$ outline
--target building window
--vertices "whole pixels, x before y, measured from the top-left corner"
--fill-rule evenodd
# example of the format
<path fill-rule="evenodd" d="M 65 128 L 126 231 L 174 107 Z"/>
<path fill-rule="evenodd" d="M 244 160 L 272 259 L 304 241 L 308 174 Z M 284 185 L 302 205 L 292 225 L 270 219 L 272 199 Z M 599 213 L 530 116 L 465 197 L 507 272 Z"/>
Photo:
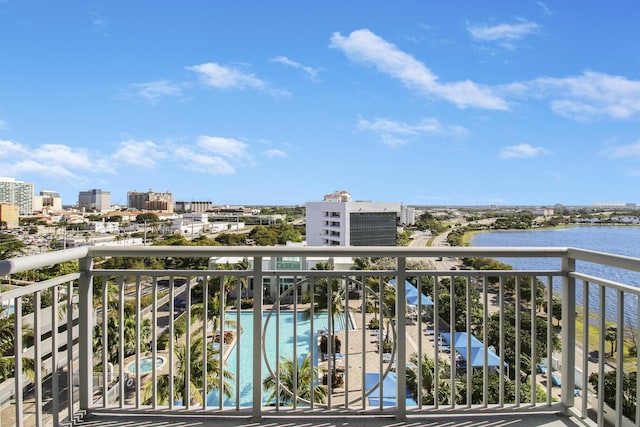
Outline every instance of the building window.
<path fill-rule="evenodd" d="M 350 213 L 350 244 L 353 246 L 395 246 L 397 241 L 397 235 L 396 214 L 393 212 L 373 212 L 369 213 Z"/>

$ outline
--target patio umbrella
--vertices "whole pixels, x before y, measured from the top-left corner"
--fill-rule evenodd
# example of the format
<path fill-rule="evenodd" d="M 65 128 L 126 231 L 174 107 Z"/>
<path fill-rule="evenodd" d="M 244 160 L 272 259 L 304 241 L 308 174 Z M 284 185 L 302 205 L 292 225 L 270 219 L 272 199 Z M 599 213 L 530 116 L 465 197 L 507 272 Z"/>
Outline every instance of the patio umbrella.
<path fill-rule="evenodd" d="M 484 347 L 477 347 L 471 349 L 471 360 L 470 365 L 473 367 L 484 367 Z M 500 366 L 500 360 L 498 356 L 492 351 L 488 349 L 487 356 L 487 366 L 492 367 L 496 367 Z M 466 352 L 462 354 L 463 360 L 466 356 Z M 507 365 L 505 362 L 505 366 Z"/>
<path fill-rule="evenodd" d="M 418 290 L 411 282 L 405 280 L 405 286 L 406 300 L 408 304 L 417 306 L 418 304 L 419 298 L 421 298 L 421 302 L 423 306 L 430 305 L 435 305 L 431 299 L 420 292 Z M 394 285 L 396 282 L 394 278 L 389 282 Z"/>

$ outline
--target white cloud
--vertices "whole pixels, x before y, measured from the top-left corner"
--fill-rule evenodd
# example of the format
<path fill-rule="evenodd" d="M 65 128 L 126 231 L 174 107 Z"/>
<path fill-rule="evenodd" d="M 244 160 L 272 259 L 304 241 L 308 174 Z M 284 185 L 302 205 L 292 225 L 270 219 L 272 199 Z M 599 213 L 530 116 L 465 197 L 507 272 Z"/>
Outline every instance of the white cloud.
<path fill-rule="evenodd" d="M 3 120 L 0 120 L 0 130 L 8 130 L 9 128 L 9 126 L 7 122 Z"/>
<path fill-rule="evenodd" d="M 71 179 L 84 182 L 85 178 L 78 174 L 78 171 L 103 172 L 112 173 L 113 169 L 105 157 L 99 153 L 89 151 L 83 148 L 77 148 L 59 144 L 47 144 L 34 148 L 10 141 L 0 139 L 0 168 L 4 174 L 17 176 L 33 174 L 37 174 L 54 179 Z"/>
<path fill-rule="evenodd" d="M 273 158 L 286 158 L 287 154 L 283 151 L 278 149 L 269 149 L 271 150 L 267 150 L 264 154 L 266 157 Z"/>
<path fill-rule="evenodd" d="M 437 77 L 430 69 L 410 55 L 400 50 L 392 44 L 366 29 L 353 31 L 349 36 L 345 37 L 338 33 L 334 33 L 331 39 L 330 47 L 340 49 L 353 62 L 372 65 L 379 71 L 401 81 L 408 88 L 417 90 L 427 95 L 446 100 L 453 103 L 460 108 L 472 107 L 485 109 L 508 110 L 507 102 L 499 96 L 489 87 L 480 85 L 468 80 L 450 83 L 440 83 Z"/>
<path fill-rule="evenodd" d="M 218 156 L 208 156 L 200 153 L 196 153 L 188 148 L 184 147 L 179 147 L 173 153 L 185 163 L 181 163 L 183 168 L 197 172 L 218 175 L 226 175 L 235 173 L 235 168 L 222 158 Z"/>
<path fill-rule="evenodd" d="M 424 118 L 416 124 L 409 124 L 404 122 L 381 118 L 376 118 L 370 121 L 360 117 L 357 124 L 358 129 L 364 131 L 369 131 L 379 135 L 385 144 L 390 145 L 402 145 L 407 143 L 413 138 L 429 134 L 447 134 L 457 136 L 466 134 L 466 129 L 459 126 L 444 126 L 436 118 Z"/>
<path fill-rule="evenodd" d="M 272 59 L 273 62 L 277 62 L 301 70 L 307 74 L 311 79 L 315 79 L 317 77 L 318 71 L 311 67 L 305 66 L 297 62 L 292 60 L 285 56 L 279 56 Z"/>
<path fill-rule="evenodd" d="M 210 62 L 203 64 L 187 67 L 187 70 L 193 71 L 199 74 L 202 81 L 205 85 L 220 89 L 225 89 L 236 88 L 240 89 L 249 88 L 264 88 L 268 85 L 263 81 L 252 74 L 233 67 L 223 66 L 217 63 Z"/>
<path fill-rule="evenodd" d="M 202 83 L 207 86 L 218 89 L 256 89 L 263 90 L 274 96 L 280 97 L 291 95 L 288 91 L 280 89 L 274 88 L 268 83 L 257 77 L 253 74 L 234 67 L 224 66 L 214 62 L 207 63 L 186 67 L 186 69 L 198 73 Z"/>
<path fill-rule="evenodd" d="M 621 146 L 613 147 L 609 147 L 606 152 L 607 155 L 612 158 L 640 158 L 640 140 L 632 144 Z"/>
<path fill-rule="evenodd" d="M 136 96 L 143 98 L 153 103 L 155 103 L 164 97 L 171 96 L 178 97 L 182 96 L 182 92 L 184 84 L 180 83 L 176 83 L 166 80 L 159 80 L 150 82 L 132 84 L 131 87 Z"/>
<path fill-rule="evenodd" d="M 99 166 L 96 163 L 102 160 L 94 157 L 86 150 L 81 148 L 75 148 L 60 144 L 45 144 L 32 151 L 31 157 L 36 160 L 50 164 L 62 165 L 75 169 L 79 169 L 88 170 Z"/>
<path fill-rule="evenodd" d="M 131 139 L 120 142 L 118 150 L 112 156 L 114 160 L 123 162 L 128 164 L 152 168 L 157 165 L 157 161 L 166 157 L 165 151 L 157 144 L 150 140 L 140 141 Z"/>
<path fill-rule="evenodd" d="M 545 77 L 526 82 L 520 82 L 505 86 L 506 93 L 510 93 L 517 96 L 545 97 L 550 99 L 550 107 L 556 114 L 579 121 L 585 121 L 601 117 L 607 117 L 615 119 L 626 119 L 640 115 L 640 80 L 630 80 L 624 77 L 590 71 L 586 71 L 579 76 L 560 78 Z"/>
<path fill-rule="evenodd" d="M 540 1 L 536 2 L 536 4 L 543 9 L 543 11 L 548 15 L 552 15 L 552 12 L 546 4 Z"/>
<path fill-rule="evenodd" d="M 515 48 L 514 43 L 536 32 L 540 27 L 540 25 L 526 20 L 521 20 L 515 24 L 481 25 L 468 25 L 467 30 L 474 40 L 486 42 L 497 42 L 506 48 Z"/>
<path fill-rule="evenodd" d="M 240 158 L 248 156 L 248 145 L 238 140 L 231 138 L 204 136 L 200 136 L 198 139 L 198 146 L 210 152 L 231 158 Z"/>
<path fill-rule="evenodd" d="M 542 147 L 534 147 L 528 144 L 520 144 L 518 145 L 505 147 L 501 149 L 500 154 L 500 158 L 504 159 L 517 158 L 532 158 L 537 157 L 541 155 L 547 154 L 547 150 Z"/>
<path fill-rule="evenodd" d="M 12 142 L 7 140 L 0 140 L 0 160 L 10 158 L 14 156 L 26 156 L 29 152 L 27 148 L 17 143 Z"/>
<path fill-rule="evenodd" d="M 75 174 L 65 167 L 61 165 L 53 163 L 44 163 L 29 159 L 18 161 L 18 162 L 10 166 L 8 172 L 9 175 L 20 175 L 39 174 L 46 177 L 53 178 L 62 178 L 78 180 L 82 178 Z"/>

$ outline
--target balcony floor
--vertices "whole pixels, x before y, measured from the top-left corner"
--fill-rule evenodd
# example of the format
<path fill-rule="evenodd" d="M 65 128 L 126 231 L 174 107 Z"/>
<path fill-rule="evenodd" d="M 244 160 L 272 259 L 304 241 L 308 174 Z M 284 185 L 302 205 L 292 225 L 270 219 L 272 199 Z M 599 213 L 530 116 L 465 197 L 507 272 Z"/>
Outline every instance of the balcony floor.
<path fill-rule="evenodd" d="M 194 415 L 174 416 L 156 416 L 140 414 L 133 415 L 129 414 L 116 415 L 106 414 L 93 414 L 77 425 L 85 427 L 96 427 L 109 426 L 115 427 L 142 426 L 151 427 L 155 426 L 172 427 L 195 426 L 236 427 L 345 427 L 354 426 L 365 427 L 402 426 L 407 427 L 430 426 L 463 426 L 467 427 L 482 426 L 486 427 L 511 426 L 541 426 L 546 427 L 579 426 L 590 425 L 589 421 L 584 422 L 576 417 L 567 417 L 557 413 L 535 412 L 536 413 L 470 415 L 457 413 L 453 414 L 435 414 L 431 416 L 410 417 L 407 421 L 399 421 L 391 417 L 360 416 L 342 417 L 304 416 L 293 416 L 265 417 L 259 422 L 254 422 L 250 418 L 234 416 L 226 417 L 218 416 L 206 417 Z"/>

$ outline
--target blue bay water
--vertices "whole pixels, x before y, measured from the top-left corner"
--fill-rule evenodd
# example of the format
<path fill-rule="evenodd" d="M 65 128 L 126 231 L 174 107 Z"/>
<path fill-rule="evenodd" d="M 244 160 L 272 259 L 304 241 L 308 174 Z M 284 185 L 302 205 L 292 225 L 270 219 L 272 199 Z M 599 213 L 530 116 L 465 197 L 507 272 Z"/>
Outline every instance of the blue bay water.
<path fill-rule="evenodd" d="M 572 247 L 640 258 L 640 227 L 630 226 L 577 226 L 562 228 L 525 231 L 489 232 L 478 234 L 472 237 L 471 242 L 472 246 L 521 247 Z M 634 286 L 640 287 L 640 273 L 584 262 L 578 262 L 576 267 L 579 271 Z M 511 265 L 516 269 L 560 269 L 560 259 L 542 258 L 503 258 L 499 260 Z M 633 324 L 637 323 L 637 300 L 632 296 L 626 296 L 625 301 L 625 320 Z M 607 293 L 606 315 L 609 320 L 616 320 L 616 305 L 615 294 L 611 299 Z M 596 303 L 599 289 L 595 286 L 590 286 L 589 291 L 591 311 L 597 312 Z M 576 290 L 578 303 L 582 304 L 582 284 L 579 283 Z M 554 290 L 560 291 L 560 284 L 559 280 L 554 280 Z"/>

